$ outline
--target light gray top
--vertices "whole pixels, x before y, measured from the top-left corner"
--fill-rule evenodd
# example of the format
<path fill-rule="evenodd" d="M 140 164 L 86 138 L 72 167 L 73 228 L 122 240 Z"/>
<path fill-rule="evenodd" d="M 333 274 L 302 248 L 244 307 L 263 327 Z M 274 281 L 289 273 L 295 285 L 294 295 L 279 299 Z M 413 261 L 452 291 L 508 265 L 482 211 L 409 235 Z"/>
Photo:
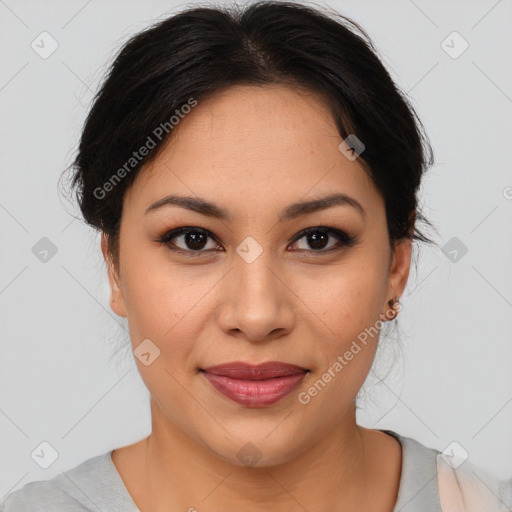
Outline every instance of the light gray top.
<path fill-rule="evenodd" d="M 140 512 L 124 484 L 111 458 L 113 450 L 87 460 L 71 469 L 57 475 L 52 480 L 31 482 L 10 494 L 0 505 L 0 512 Z M 381 430 L 398 439 L 402 446 L 402 471 L 397 502 L 393 512 L 442 512 L 437 482 L 436 457 L 439 451 L 429 448 L 410 438 L 404 437 L 390 430 Z"/>

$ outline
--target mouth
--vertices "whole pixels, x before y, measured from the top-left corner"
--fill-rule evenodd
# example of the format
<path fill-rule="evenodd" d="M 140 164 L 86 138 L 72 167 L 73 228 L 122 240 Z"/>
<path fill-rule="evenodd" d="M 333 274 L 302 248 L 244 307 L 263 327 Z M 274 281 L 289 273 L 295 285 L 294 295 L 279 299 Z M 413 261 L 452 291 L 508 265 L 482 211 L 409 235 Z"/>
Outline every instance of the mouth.
<path fill-rule="evenodd" d="M 303 380 L 310 370 L 299 366 L 282 362 L 273 361 L 257 365 L 240 362 L 227 363 L 205 368 L 200 370 L 204 376 L 214 389 L 231 400 L 241 405 L 251 407 L 266 407 L 274 404 L 288 396 Z"/>

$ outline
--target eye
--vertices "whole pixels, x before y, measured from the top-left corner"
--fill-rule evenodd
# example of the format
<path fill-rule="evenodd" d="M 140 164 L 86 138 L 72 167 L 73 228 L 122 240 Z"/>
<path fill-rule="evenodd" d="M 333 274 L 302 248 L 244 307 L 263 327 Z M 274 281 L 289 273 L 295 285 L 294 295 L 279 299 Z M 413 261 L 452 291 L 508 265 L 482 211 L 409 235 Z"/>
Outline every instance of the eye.
<path fill-rule="evenodd" d="M 341 246 L 346 246 L 350 247 L 356 244 L 357 240 L 343 231 L 333 228 L 318 226 L 319 227 L 309 228 L 300 232 L 295 239 L 294 243 L 296 244 L 302 239 L 306 240 L 304 245 L 309 245 L 309 247 L 313 248 L 313 252 L 322 253 L 341 248 Z M 329 238 L 334 238 L 338 240 L 338 243 L 333 245 L 329 245 Z M 308 251 L 307 247 L 299 248 L 299 250 L 304 250 Z"/>
<path fill-rule="evenodd" d="M 194 257 L 206 256 L 210 252 L 223 250 L 217 248 L 218 244 L 212 234 L 208 231 L 201 228 L 193 227 L 181 227 L 169 231 L 155 241 L 165 245 L 171 250 L 177 254 Z M 306 244 L 312 249 L 300 247 L 291 251 L 303 251 L 323 254 L 329 252 L 339 249 L 343 246 L 350 247 L 356 244 L 358 240 L 343 231 L 333 228 L 319 226 L 303 230 L 295 237 L 292 245 L 297 243 L 304 239 Z M 334 244 L 329 244 L 329 239 L 334 239 L 338 242 Z M 208 238 L 213 239 L 210 248 L 208 248 Z"/>
<path fill-rule="evenodd" d="M 206 250 L 201 250 L 208 246 L 208 238 L 213 238 L 210 232 L 201 228 L 189 227 L 180 227 L 166 233 L 156 241 L 168 246 L 169 249 L 179 254 L 182 254 L 188 256 L 202 256 L 202 253 L 213 251 L 217 251 L 216 244 Z M 176 238 L 177 242 L 170 242 Z"/>

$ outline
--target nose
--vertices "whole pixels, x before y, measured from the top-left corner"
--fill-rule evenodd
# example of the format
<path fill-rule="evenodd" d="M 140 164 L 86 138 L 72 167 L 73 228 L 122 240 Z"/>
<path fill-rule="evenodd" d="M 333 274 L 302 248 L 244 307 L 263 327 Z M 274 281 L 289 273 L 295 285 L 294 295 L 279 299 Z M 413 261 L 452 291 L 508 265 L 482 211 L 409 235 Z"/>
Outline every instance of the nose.
<path fill-rule="evenodd" d="M 221 329 L 228 334 L 259 343 L 272 340 L 286 335 L 291 332 L 295 321 L 295 316 L 293 304 L 295 296 L 286 281 L 282 267 L 278 262 L 272 260 L 270 251 L 263 251 L 254 261 L 249 262 L 236 255 L 232 268 L 224 280 L 223 285 L 222 302 L 220 306 L 217 320 Z"/>

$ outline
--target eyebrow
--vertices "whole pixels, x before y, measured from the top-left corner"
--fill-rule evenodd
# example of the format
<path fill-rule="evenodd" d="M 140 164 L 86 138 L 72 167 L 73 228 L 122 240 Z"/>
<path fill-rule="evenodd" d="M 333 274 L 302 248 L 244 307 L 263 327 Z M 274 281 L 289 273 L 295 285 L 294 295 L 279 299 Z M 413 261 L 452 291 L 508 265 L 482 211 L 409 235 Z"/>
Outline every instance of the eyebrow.
<path fill-rule="evenodd" d="M 280 219 L 285 221 L 292 220 L 301 216 L 310 214 L 335 206 L 350 206 L 357 210 L 362 217 L 365 219 L 366 213 L 362 205 L 355 199 L 343 193 L 337 193 L 317 199 L 308 201 L 294 203 L 286 207 L 279 215 Z M 172 205 L 181 207 L 198 213 L 202 215 L 223 220 L 232 220 L 232 215 L 226 210 L 213 203 L 197 197 L 181 196 L 172 194 L 165 197 L 152 204 L 145 210 L 145 214 L 165 206 Z"/>

